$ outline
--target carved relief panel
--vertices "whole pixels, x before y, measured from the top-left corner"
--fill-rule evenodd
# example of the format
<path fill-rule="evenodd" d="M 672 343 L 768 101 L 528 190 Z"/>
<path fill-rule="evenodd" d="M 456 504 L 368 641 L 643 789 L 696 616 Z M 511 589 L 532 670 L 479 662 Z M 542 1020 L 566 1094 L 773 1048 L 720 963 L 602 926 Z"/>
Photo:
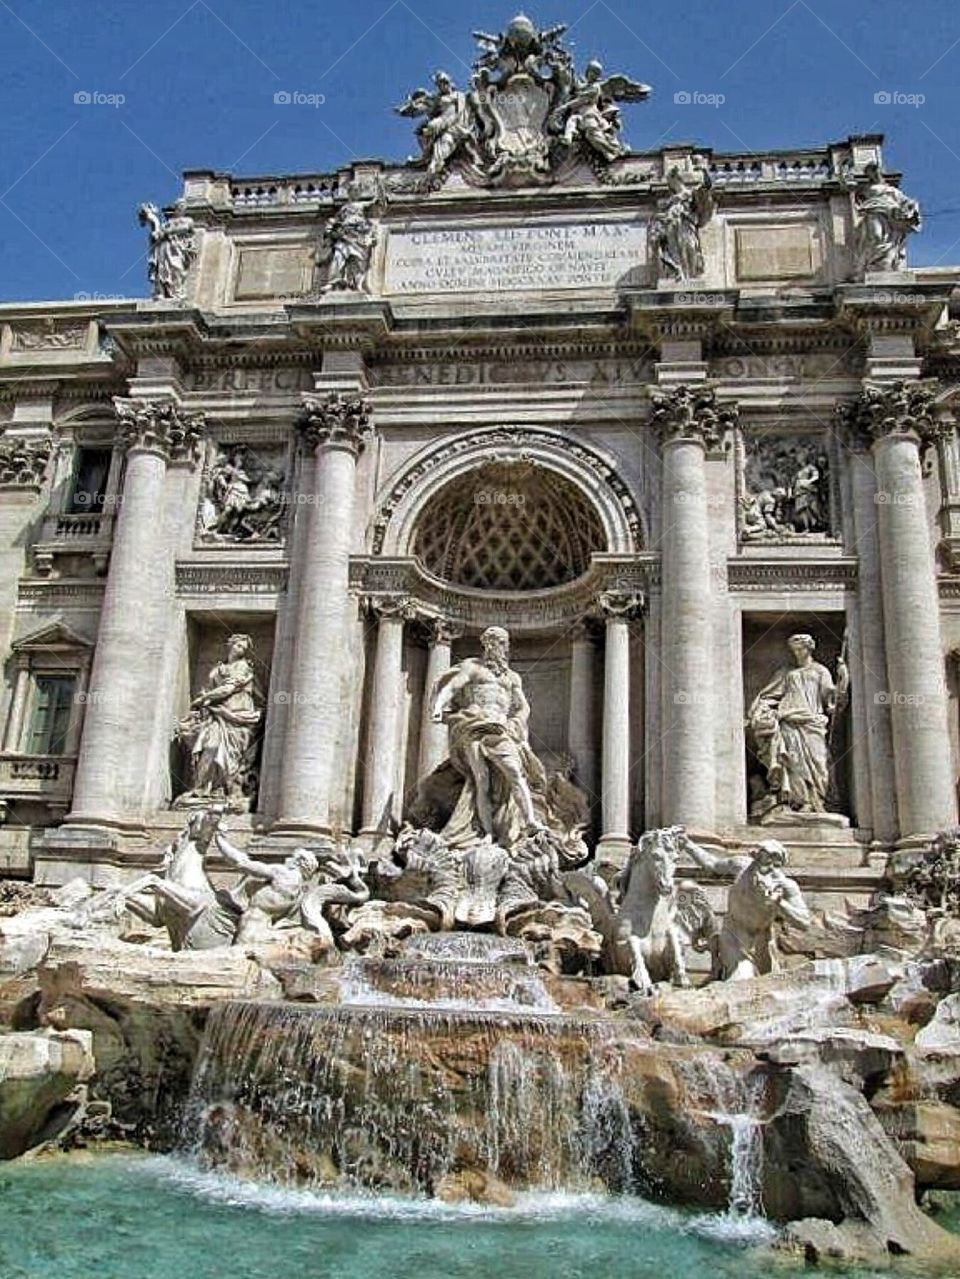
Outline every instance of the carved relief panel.
<path fill-rule="evenodd" d="M 738 533 L 741 543 L 795 543 L 837 541 L 839 533 L 832 450 L 828 436 L 822 432 L 805 432 L 749 428 L 740 433 L 737 443 L 737 486 Z"/>
<path fill-rule="evenodd" d="M 277 545 L 283 541 L 285 533 L 289 463 L 288 450 L 285 446 L 224 442 L 211 445 L 204 470 L 196 526 L 196 542 L 202 546 L 243 545 Z"/>

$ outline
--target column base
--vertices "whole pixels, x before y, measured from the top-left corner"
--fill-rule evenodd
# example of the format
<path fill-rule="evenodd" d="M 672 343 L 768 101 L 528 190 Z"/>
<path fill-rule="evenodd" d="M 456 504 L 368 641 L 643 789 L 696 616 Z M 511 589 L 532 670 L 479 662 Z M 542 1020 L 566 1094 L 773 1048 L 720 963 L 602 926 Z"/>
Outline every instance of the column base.
<path fill-rule="evenodd" d="M 601 871 L 604 866 L 615 867 L 618 871 L 626 866 L 631 852 L 634 845 L 628 834 L 610 833 L 604 833 L 596 845 L 595 855 L 597 866 Z"/>
<path fill-rule="evenodd" d="M 159 864 L 161 849 L 149 843 L 143 825 L 125 826 L 108 824 L 104 821 L 77 822 L 71 817 L 64 825 L 46 830 L 38 843 L 34 856 L 34 883 L 57 888 L 77 877 L 85 879 L 97 888 L 116 886 Z"/>
<path fill-rule="evenodd" d="M 373 860 L 382 855 L 388 854 L 393 847 L 396 839 L 395 834 L 379 830 L 363 829 L 357 835 L 355 842 L 364 852 L 368 860 Z"/>

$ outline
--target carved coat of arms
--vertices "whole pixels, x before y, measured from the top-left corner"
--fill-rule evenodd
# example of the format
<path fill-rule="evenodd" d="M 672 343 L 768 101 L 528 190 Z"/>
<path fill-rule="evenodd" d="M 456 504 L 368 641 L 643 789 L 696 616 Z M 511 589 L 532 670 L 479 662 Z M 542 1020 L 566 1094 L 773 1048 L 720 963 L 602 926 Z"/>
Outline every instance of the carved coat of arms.
<path fill-rule="evenodd" d="M 444 71 L 435 73 L 433 90 L 418 88 L 395 110 L 405 116 L 422 119 L 416 130 L 422 153 L 414 162 L 423 165 L 431 179 L 439 182 L 455 161 L 467 180 L 483 185 L 520 186 L 553 182 L 570 163 L 583 158 L 595 168 L 617 159 L 626 150 L 620 136 L 622 122 L 618 103 L 644 100 L 651 92 L 648 86 L 618 74 L 605 76 L 600 62 L 590 61 L 578 76 L 571 52 L 563 45 L 564 24 L 541 30 L 525 15 L 517 15 L 502 34 L 473 33 L 480 49 L 468 90 L 459 89 Z"/>

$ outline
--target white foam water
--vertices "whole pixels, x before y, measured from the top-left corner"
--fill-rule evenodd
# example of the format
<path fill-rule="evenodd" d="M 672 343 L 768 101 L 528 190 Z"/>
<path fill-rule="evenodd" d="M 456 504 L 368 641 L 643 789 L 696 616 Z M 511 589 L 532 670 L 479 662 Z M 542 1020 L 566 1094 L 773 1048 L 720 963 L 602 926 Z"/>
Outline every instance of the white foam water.
<path fill-rule="evenodd" d="M 136 1161 L 139 1169 L 199 1199 L 212 1203 L 275 1215 L 308 1215 L 382 1220 L 415 1221 L 566 1221 L 574 1217 L 587 1224 L 608 1222 L 650 1229 L 699 1235 L 719 1242 L 752 1245 L 768 1243 L 777 1233 L 770 1223 L 761 1219 L 733 1220 L 725 1214 L 691 1214 L 633 1196 L 615 1196 L 598 1193 L 530 1192 L 519 1193 L 510 1207 L 470 1203 L 447 1203 L 433 1198 L 369 1192 L 344 1192 L 279 1186 L 203 1169 L 183 1156 L 157 1156 Z"/>

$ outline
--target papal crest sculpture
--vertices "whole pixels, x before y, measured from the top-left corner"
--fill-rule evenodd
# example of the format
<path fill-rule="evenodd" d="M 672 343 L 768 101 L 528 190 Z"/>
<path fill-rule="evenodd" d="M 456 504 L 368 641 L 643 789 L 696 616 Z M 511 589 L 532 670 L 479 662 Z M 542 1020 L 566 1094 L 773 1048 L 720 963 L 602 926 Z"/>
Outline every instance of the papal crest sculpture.
<path fill-rule="evenodd" d="M 542 30 L 521 13 L 498 35 L 474 32 L 480 50 L 468 89 L 462 91 L 443 70 L 435 73 L 433 90 L 416 88 L 396 110 L 401 115 L 424 119 L 416 130 L 422 153 L 416 162 L 425 166 L 429 177 L 438 183 L 456 160 L 468 182 L 487 185 L 514 186 L 551 183 L 568 161 L 583 158 L 595 168 L 606 166 L 626 150 L 620 137 L 621 119 L 618 103 L 640 101 L 650 95 L 650 87 L 620 74 L 604 75 L 601 63 L 591 60 L 579 76 L 571 53 L 562 42 L 565 24 Z"/>

